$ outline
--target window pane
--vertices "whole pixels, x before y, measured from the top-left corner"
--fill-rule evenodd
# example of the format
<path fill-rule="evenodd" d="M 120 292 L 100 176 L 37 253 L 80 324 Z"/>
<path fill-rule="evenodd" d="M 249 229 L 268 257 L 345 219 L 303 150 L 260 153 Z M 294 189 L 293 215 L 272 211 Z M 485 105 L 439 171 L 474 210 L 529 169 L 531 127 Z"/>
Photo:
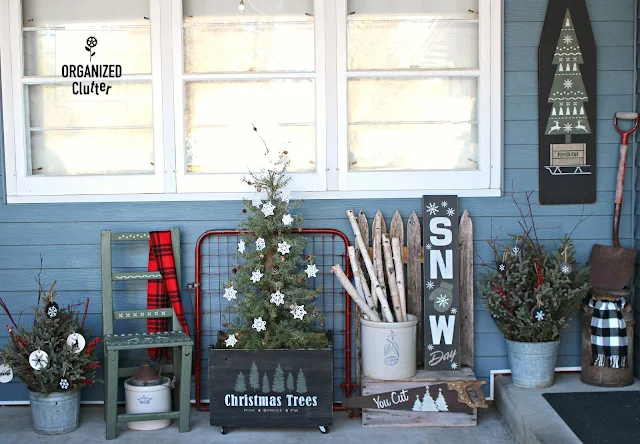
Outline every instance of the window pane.
<path fill-rule="evenodd" d="M 263 143 L 251 128 L 254 123 L 273 155 L 284 147 L 291 159 L 290 172 L 314 171 L 316 162 L 315 133 L 315 83 L 311 80 L 267 80 L 263 81 L 207 81 L 186 83 L 186 107 L 185 126 L 186 172 L 246 173 L 248 168 L 255 172 L 264 166 L 265 150 Z"/>
<path fill-rule="evenodd" d="M 25 85 L 28 101 L 31 171 L 35 175 L 61 175 L 150 173 L 154 172 L 153 159 L 154 152 L 153 137 L 152 87 L 150 83 L 125 83 L 113 82 L 105 85 L 111 87 L 108 95 L 75 95 L 73 84 Z"/>
<path fill-rule="evenodd" d="M 244 0 L 246 11 L 241 14 L 238 9 L 239 1 L 217 2 L 206 0 L 183 0 L 184 20 L 184 73 L 246 72 L 313 72 L 315 64 L 314 57 L 314 19 L 304 13 L 313 13 L 313 0 Z"/>
<path fill-rule="evenodd" d="M 71 84 L 57 84 L 29 85 L 27 91 L 30 127 L 61 128 L 103 127 L 124 126 L 146 127 L 151 128 L 153 116 L 152 109 L 152 87 L 150 82 L 111 82 L 105 83 L 105 89 L 110 86 L 109 94 L 91 95 L 77 95 L 72 92 L 79 90 L 80 86 Z M 91 81 L 87 82 L 83 81 L 82 86 L 91 86 Z"/>
<path fill-rule="evenodd" d="M 364 1 L 349 2 L 350 10 L 356 13 L 348 15 L 348 70 L 437 69 L 477 69 L 479 65 L 479 37 L 478 14 L 470 11 L 478 11 L 478 0 L 450 0 L 446 2 L 418 2 L 406 0 L 392 2 Z"/>
<path fill-rule="evenodd" d="M 430 170 L 453 169 L 477 169 L 477 116 L 476 112 L 477 80 L 473 78 L 424 78 L 420 79 L 351 79 L 348 84 L 349 128 L 348 133 L 350 170 Z"/>
<path fill-rule="evenodd" d="M 30 131 L 32 175 L 96 175 L 117 174 L 154 173 L 153 156 L 153 134 L 152 129 L 92 129 L 88 130 L 58 130 Z"/>

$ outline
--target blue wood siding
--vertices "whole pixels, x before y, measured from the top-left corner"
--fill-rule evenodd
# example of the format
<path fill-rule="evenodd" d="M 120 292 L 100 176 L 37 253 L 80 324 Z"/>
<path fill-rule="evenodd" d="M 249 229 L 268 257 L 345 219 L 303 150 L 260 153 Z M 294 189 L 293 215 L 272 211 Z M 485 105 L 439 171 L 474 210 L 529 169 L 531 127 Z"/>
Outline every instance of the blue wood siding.
<path fill-rule="evenodd" d="M 91 298 L 88 324 L 98 335 L 101 331 L 100 272 L 100 230 L 144 231 L 179 226 L 182 234 L 183 284 L 194 280 L 194 248 L 199 235 L 206 230 L 235 228 L 241 215 L 241 202 L 197 202 L 137 203 L 85 203 L 0 205 L 0 294 L 16 314 L 21 310 L 26 311 L 35 300 L 34 276 L 38 270 L 40 253 L 44 256 L 44 281 L 58 280 L 59 300 L 64 304 Z M 619 138 L 611 122 L 615 111 L 632 109 L 635 90 L 635 71 L 634 0 L 587 0 L 598 49 L 598 169 L 597 202 L 591 205 L 539 206 L 534 193 L 534 212 L 541 237 L 550 242 L 571 231 L 583 214 L 592 215 L 574 231 L 578 261 L 585 262 L 594 243 L 610 244 L 611 240 L 612 216 Z M 537 69 L 537 48 L 548 2 L 524 0 L 505 0 L 505 110 L 504 183 L 507 192 L 515 192 L 516 199 L 522 204 L 525 191 L 538 190 Z M 339 229 L 351 236 L 345 209 L 364 210 L 370 217 L 380 208 L 388 222 L 397 209 L 406 220 L 412 210 L 420 214 L 421 199 L 323 200 L 308 200 L 302 208 L 307 227 L 329 227 Z M 510 195 L 499 198 L 461 198 L 459 208 L 469 210 L 473 218 L 476 252 L 485 260 L 492 259 L 485 241 L 500 232 L 501 236 L 518 231 L 518 213 Z M 475 372 L 481 379 L 488 380 L 490 370 L 509 368 L 504 340 L 476 296 L 475 319 Z M 570 328 L 563 333 L 558 366 L 580 366 L 580 327 L 577 312 Z M 631 207 L 632 183 L 627 180 L 620 236 L 625 247 L 633 244 L 634 231 Z M 26 400 L 25 385 L 17 382 L 0 386 L 0 400 Z M 85 399 L 102 399 L 101 386 L 84 392 Z M 0 344 L 8 340 L 3 327 L 0 331 Z M 190 313 L 189 293 L 185 290 L 185 307 Z M 9 321 L 0 314 L 0 327 Z M 475 271 L 478 273 L 480 260 L 476 260 Z"/>
<path fill-rule="evenodd" d="M 640 33 L 638 33 L 640 27 L 636 27 L 636 83 L 636 111 L 640 112 L 640 77 L 637 73 L 640 73 Z M 636 327 L 634 330 L 634 375 L 640 376 L 640 333 Z M 635 277 L 634 300 L 633 298 L 634 306 L 635 318 L 639 320 L 640 311 L 638 295 L 640 288 L 640 283 L 638 279 L 640 268 L 640 257 L 637 261 Z M 636 226 L 634 237 L 636 249 L 640 238 L 640 233 L 637 226 L 638 216 L 640 213 L 640 208 L 638 205 L 638 191 L 640 191 L 640 185 L 636 178 L 635 189 L 636 193 L 635 200 L 635 218 L 634 225 Z M 637 151 L 640 140 L 636 134 L 635 142 L 636 162 L 636 173 L 640 165 L 640 160 L 637 155 Z M 637 24 L 640 24 L 640 0 L 638 0 L 636 4 Z"/>

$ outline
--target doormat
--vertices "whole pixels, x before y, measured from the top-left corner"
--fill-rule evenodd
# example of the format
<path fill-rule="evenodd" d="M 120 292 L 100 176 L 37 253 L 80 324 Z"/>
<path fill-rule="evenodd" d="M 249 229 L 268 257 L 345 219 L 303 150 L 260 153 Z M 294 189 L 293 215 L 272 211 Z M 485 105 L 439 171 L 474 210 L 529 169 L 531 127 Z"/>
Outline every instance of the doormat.
<path fill-rule="evenodd" d="M 628 442 L 630 438 L 640 436 L 640 391 L 614 391 L 610 392 L 547 393 L 542 395 L 562 419 L 584 444 L 596 443 L 600 444 Z"/>

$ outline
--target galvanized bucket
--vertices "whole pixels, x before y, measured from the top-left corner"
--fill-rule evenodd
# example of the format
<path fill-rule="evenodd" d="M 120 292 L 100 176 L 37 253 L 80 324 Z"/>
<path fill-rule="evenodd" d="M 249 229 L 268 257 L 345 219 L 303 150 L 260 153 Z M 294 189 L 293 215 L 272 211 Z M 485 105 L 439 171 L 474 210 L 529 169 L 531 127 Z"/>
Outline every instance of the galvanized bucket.
<path fill-rule="evenodd" d="M 77 429 L 79 425 L 80 399 L 80 391 L 73 390 L 66 392 L 58 392 L 47 394 L 29 391 L 30 402 L 35 432 L 39 434 L 50 435 L 69 433 Z"/>
<path fill-rule="evenodd" d="M 552 386 L 553 384 L 556 361 L 559 344 L 559 340 L 547 342 L 522 342 L 507 340 L 507 348 L 513 384 L 517 387 L 524 388 L 543 388 Z"/>

